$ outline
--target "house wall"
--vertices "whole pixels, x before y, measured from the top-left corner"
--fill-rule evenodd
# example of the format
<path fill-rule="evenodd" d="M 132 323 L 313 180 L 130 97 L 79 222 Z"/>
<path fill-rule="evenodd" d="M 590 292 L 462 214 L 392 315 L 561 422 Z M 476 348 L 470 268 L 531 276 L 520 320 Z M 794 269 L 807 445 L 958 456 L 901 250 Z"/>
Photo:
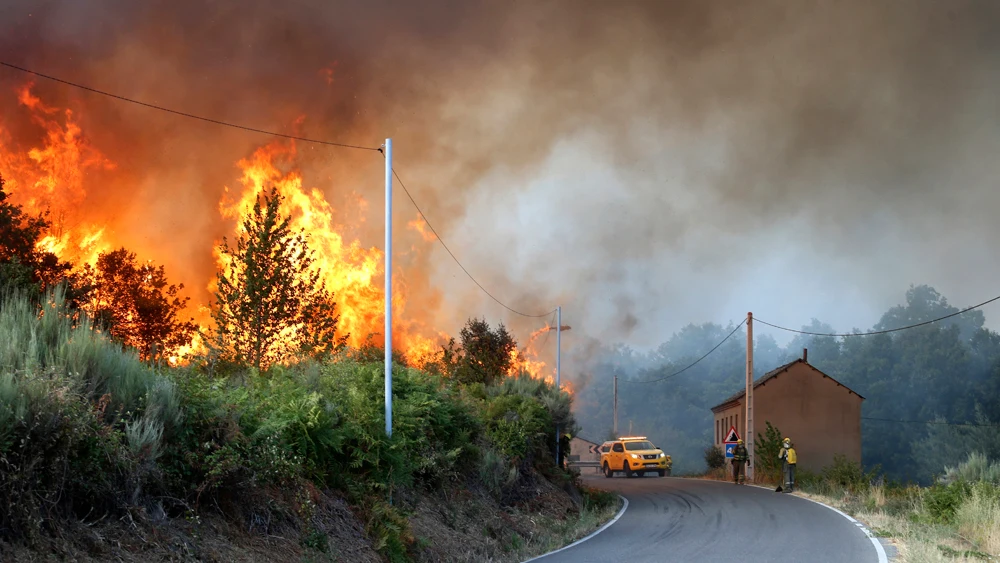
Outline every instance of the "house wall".
<path fill-rule="evenodd" d="M 808 365 L 800 363 L 790 366 L 788 370 L 772 378 L 754 389 L 754 432 L 764 434 L 768 421 L 793 441 L 798 458 L 798 467 L 816 472 L 832 463 L 835 455 L 843 454 L 850 460 L 861 462 L 861 398 Z"/>
<path fill-rule="evenodd" d="M 590 453 L 589 449 L 591 445 L 596 445 L 591 442 L 582 439 L 578 437 L 573 437 L 570 442 L 570 454 L 567 459 L 570 461 L 600 461 L 600 455 Z"/>
<path fill-rule="evenodd" d="M 744 435 L 745 431 L 745 414 L 742 399 L 729 407 L 715 414 L 715 418 L 713 432 L 714 445 L 724 450 L 724 440 L 731 426 L 735 426 L 740 437 L 745 439 Z"/>

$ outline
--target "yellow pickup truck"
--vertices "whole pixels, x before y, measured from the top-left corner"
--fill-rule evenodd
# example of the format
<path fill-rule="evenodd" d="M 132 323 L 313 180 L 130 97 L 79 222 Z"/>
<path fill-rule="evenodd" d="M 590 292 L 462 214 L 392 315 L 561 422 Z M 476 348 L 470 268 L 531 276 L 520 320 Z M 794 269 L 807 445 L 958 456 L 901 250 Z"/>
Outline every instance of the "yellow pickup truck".
<path fill-rule="evenodd" d="M 671 457 L 655 446 L 643 436 L 625 437 L 614 440 L 604 442 L 601 447 L 601 467 L 606 477 L 611 478 L 617 472 L 623 472 L 626 477 L 641 476 L 645 473 L 654 471 L 661 477 L 670 474 L 672 466 Z"/>

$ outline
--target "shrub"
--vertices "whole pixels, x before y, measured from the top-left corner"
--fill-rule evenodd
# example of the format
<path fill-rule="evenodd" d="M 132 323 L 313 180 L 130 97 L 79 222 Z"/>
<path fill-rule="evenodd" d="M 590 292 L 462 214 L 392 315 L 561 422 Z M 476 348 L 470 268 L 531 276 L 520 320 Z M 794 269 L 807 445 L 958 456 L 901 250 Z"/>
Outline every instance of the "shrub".
<path fill-rule="evenodd" d="M 849 460 L 843 455 L 834 455 L 834 463 L 823 469 L 822 475 L 829 485 L 833 487 L 841 488 L 851 493 L 856 493 L 868 490 L 881 468 L 877 466 L 866 473 L 859 462 Z"/>
<path fill-rule="evenodd" d="M 496 500 L 502 502 L 505 497 L 505 493 L 515 485 L 519 476 L 519 470 L 506 457 L 489 447 L 483 451 L 479 467 L 479 477 L 488 493 Z"/>
<path fill-rule="evenodd" d="M 990 553 L 1000 553 L 1000 489 L 995 485 L 985 482 L 980 482 L 971 487 L 970 494 L 959 504 L 954 514 L 955 522 L 961 535 L 972 540 L 984 550 Z"/>
<path fill-rule="evenodd" d="M 766 425 L 765 435 L 758 434 L 754 444 L 755 454 L 754 458 L 756 466 L 754 470 L 755 479 L 781 483 L 782 477 L 781 472 L 782 468 L 781 461 L 778 456 L 783 438 L 779 429 L 773 426 L 769 421 L 765 421 Z"/>
<path fill-rule="evenodd" d="M 940 480 L 946 484 L 958 481 L 976 482 L 981 481 L 996 484 L 1000 484 L 1000 462 L 992 462 L 983 454 L 978 452 L 974 452 L 969 455 L 967 460 L 959 464 L 955 467 L 945 467 L 945 473 Z"/>
<path fill-rule="evenodd" d="M 970 492 L 970 484 L 961 481 L 948 485 L 936 484 L 924 491 L 923 500 L 923 505 L 926 515 L 931 521 L 939 523 L 951 523 L 958 508 Z"/>
<path fill-rule="evenodd" d="M 721 449 L 713 445 L 705 449 L 704 456 L 705 461 L 710 470 L 722 468 L 725 464 L 725 454 Z"/>

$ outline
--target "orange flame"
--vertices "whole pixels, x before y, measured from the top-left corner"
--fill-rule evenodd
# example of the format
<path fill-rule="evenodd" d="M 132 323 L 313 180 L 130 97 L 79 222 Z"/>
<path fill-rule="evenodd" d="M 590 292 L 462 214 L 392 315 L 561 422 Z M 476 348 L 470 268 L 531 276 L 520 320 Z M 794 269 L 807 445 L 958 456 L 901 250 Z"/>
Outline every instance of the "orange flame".
<path fill-rule="evenodd" d="M 105 227 L 81 221 L 77 214 L 77 206 L 85 199 L 84 177 L 90 169 L 112 170 L 117 166 L 86 142 L 71 110 L 67 109 L 63 111 L 45 104 L 31 92 L 30 83 L 17 90 L 19 104 L 29 110 L 33 123 L 45 130 L 43 146 L 30 148 L 25 155 L 11 149 L 5 135 L 0 129 L 0 168 L 8 182 L 7 188 L 13 202 L 20 205 L 31 215 L 49 211 L 52 224 L 51 232 L 38 243 L 38 248 L 56 253 L 62 259 L 76 263 L 95 263 L 100 252 L 111 249 L 104 239 Z"/>
<path fill-rule="evenodd" d="M 334 222 L 334 211 L 320 190 L 304 188 L 302 173 L 294 169 L 286 173 L 278 167 L 293 164 L 296 156 L 295 144 L 277 141 L 256 150 L 250 158 L 239 161 L 238 166 L 244 171 L 241 180 L 243 189 L 237 200 L 231 200 L 224 196 L 219 207 L 222 217 L 238 219 L 236 231 L 243 231 L 242 220 L 252 209 L 259 196 L 273 185 L 284 198 L 281 213 L 291 217 L 290 227 L 295 233 L 302 229 L 308 234 L 310 247 L 315 253 L 316 265 L 321 269 L 326 287 L 334 293 L 340 316 L 338 333 L 348 335 L 348 345 L 359 347 L 369 335 L 382 332 L 384 325 L 384 252 L 378 248 L 363 248 L 358 240 L 348 241 L 343 235 L 347 228 Z M 393 346 L 402 348 L 411 362 L 421 366 L 435 356 L 439 339 L 422 336 L 417 322 L 405 320 L 405 308 L 407 300 L 405 278 L 401 271 L 394 274 L 393 309 L 394 313 Z M 220 269 L 229 267 L 216 249 L 216 260 Z"/>
<path fill-rule="evenodd" d="M 92 172 L 116 170 L 116 164 L 88 143 L 73 111 L 48 105 L 32 91 L 32 82 L 16 90 L 17 107 L 23 109 L 41 135 L 37 141 L 14 143 L 3 119 L 12 112 L 0 116 L 0 171 L 4 176 L 12 202 L 22 206 L 28 214 L 50 211 L 51 229 L 37 244 L 74 265 L 95 264 L 99 253 L 121 246 L 133 247 L 127 233 L 118 233 L 108 221 L 95 220 L 86 207 L 88 181 L 93 181 Z M 349 333 L 349 345 L 358 346 L 370 335 L 383 333 L 384 316 L 383 253 L 379 248 L 362 246 L 359 240 L 345 238 L 349 228 L 337 222 L 335 210 L 320 190 L 306 186 L 301 172 L 296 167 L 296 144 L 275 142 L 260 147 L 237 164 L 241 171 L 239 190 L 226 190 L 217 207 L 222 218 L 235 221 L 234 232 L 239 233 L 245 216 L 261 193 L 275 186 L 285 199 L 282 213 L 291 216 L 293 230 L 305 229 L 328 288 L 334 292 L 340 316 L 340 333 Z M 393 348 L 403 350 L 409 362 L 419 367 L 440 357 L 440 347 L 450 336 L 406 316 L 409 288 L 404 271 L 393 272 Z M 514 373 L 522 371 L 553 382 L 554 375 L 538 357 L 534 342 L 549 326 L 532 334 L 525 348 L 516 353 Z M 192 354 L 205 352 L 205 343 L 198 337 L 166 360 L 172 365 L 182 364 Z M 419 216 L 406 225 L 421 236 L 417 243 L 431 244 L 437 239 Z M 188 312 L 205 328 L 211 317 L 206 303 L 191 303 Z M 194 280 L 181 280 L 187 287 L 214 287 L 214 272 L 205 272 Z M 356 196 L 351 202 L 361 216 L 368 202 Z M 320 74 L 332 82 L 336 61 Z M 215 246 L 214 261 L 218 267 L 228 268 Z"/>

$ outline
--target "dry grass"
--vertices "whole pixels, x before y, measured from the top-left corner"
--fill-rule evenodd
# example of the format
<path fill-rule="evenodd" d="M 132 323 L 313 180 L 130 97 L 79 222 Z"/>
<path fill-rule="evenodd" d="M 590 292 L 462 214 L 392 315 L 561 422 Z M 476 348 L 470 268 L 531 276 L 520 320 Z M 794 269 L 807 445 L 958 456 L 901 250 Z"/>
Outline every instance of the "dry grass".
<path fill-rule="evenodd" d="M 967 538 L 976 544 L 987 553 L 1000 555 L 1000 499 L 989 494 L 984 488 L 976 487 L 972 491 L 971 497 L 961 504 L 956 513 L 956 521 L 958 532 L 963 538 Z"/>
<path fill-rule="evenodd" d="M 995 560 L 1000 551 L 997 541 L 1000 536 L 1000 503 L 983 494 L 970 498 L 960 505 L 954 525 L 930 522 L 926 517 L 921 500 L 923 493 L 913 491 L 906 497 L 900 500 L 898 493 L 890 494 L 880 485 L 854 495 L 845 495 L 839 498 L 820 494 L 796 492 L 796 494 L 822 502 L 846 512 L 865 524 L 875 535 L 888 540 L 898 549 L 896 560 L 905 563 L 927 563 L 938 562 L 959 563 Z"/>

